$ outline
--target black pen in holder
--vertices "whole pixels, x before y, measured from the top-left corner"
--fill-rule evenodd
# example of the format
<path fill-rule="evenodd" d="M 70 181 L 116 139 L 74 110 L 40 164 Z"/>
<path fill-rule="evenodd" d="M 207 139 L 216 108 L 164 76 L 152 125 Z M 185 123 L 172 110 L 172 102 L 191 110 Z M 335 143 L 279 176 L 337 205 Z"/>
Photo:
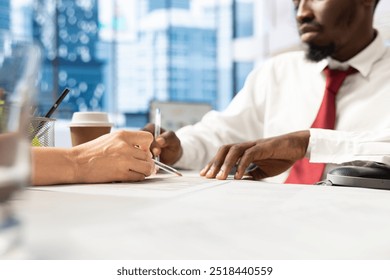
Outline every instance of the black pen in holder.
<path fill-rule="evenodd" d="M 58 99 L 56 101 L 45 115 L 44 117 L 32 117 L 31 122 L 29 129 L 30 140 L 31 140 L 33 146 L 54 146 L 54 123 L 55 119 L 50 118 L 55 111 L 70 91 L 68 88 L 65 88 Z"/>

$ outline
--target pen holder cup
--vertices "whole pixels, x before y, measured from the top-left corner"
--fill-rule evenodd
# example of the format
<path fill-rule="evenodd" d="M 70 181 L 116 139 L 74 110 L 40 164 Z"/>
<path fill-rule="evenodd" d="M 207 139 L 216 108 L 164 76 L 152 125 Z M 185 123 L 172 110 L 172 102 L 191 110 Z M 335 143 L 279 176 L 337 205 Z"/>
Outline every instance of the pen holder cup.
<path fill-rule="evenodd" d="M 54 147 L 55 143 L 55 133 L 54 135 L 55 122 L 56 120 L 52 118 L 38 117 L 32 117 L 31 120 L 29 130 L 29 134 L 31 142 L 31 145 L 37 147 Z"/>

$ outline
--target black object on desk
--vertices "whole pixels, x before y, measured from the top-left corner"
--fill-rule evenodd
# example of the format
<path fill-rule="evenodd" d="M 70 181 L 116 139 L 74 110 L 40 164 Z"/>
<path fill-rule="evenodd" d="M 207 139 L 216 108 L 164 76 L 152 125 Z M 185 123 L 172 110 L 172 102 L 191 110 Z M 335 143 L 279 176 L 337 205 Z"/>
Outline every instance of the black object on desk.
<path fill-rule="evenodd" d="M 58 99 L 56 101 L 45 115 L 44 118 L 50 118 L 60 104 L 70 91 L 68 88 L 65 88 Z M 33 128 L 32 132 L 30 136 L 30 140 L 34 139 L 37 135 L 42 129 L 44 127 L 45 123 L 44 121 L 40 121 L 37 126 Z"/>
<path fill-rule="evenodd" d="M 66 97 L 70 90 L 67 88 L 65 88 L 58 99 L 56 101 L 52 106 L 48 112 L 46 113 L 45 118 L 50 118 L 51 116 L 57 108 L 61 103 L 65 97 Z"/>
<path fill-rule="evenodd" d="M 376 163 L 370 166 L 345 166 L 334 169 L 327 174 L 327 179 L 326 181 L 328 185 L 339 186 L 358 187 L 390 190 L 390 166 L 378 163 Z"/>

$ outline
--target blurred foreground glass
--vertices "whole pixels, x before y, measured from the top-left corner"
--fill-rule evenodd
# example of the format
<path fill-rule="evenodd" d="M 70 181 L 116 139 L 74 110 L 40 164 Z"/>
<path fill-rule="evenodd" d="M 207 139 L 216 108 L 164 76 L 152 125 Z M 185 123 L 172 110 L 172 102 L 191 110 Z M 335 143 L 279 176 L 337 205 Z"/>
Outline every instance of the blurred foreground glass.
<path fill-rule="evenodd" d="M 0 258 L 7 258 L 11 253 L 19 244 L 20 230 L 20 223 L 12 209 L 12 197 L 16 192 L 29 184 L 31 168 L 30 153 L 30 143 L 28 134 L 30 113 L 32 103 L 35 93 L 40 63 L 40 48 L 32 42 L 14 38 L 6 31 L 0 31 Z"/>

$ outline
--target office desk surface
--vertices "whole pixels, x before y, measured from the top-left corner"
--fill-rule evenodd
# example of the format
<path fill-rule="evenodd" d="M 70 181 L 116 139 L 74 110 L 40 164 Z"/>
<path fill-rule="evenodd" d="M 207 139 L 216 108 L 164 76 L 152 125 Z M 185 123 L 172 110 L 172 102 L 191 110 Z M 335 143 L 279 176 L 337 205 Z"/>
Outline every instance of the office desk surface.
<path fill-rule="evenodd" d="M 24 224 L 23 236 L 26 249 L 32 259 L 390 259 L 390 191 L 320 186 L 282 185 L 248 181 L 228 181 L 208 180 L 189 173 L 182 178 L 166 175 L 159 175 L 140 183 L 87 185 L 77 185 L 31 188 L 26 191 L 16 205 Z"/>

